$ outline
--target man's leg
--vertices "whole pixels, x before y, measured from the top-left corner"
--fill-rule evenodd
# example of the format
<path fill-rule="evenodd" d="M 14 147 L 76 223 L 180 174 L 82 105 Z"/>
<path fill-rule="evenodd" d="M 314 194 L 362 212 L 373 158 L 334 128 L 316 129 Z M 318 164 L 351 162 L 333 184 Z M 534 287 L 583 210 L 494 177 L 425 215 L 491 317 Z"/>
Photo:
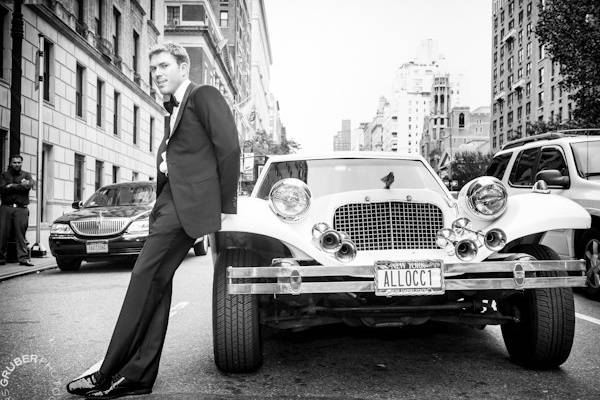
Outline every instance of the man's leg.
<path fill-rule="evenodd" d="M 29 216 L 29 210 L 26 208 L 22 208 L 18 207 L 13 209 L 13 225 L 15 234 L 16 250 L 18 261 L 20 262 L 29 261 L 28 243 L 26 239 L 26 234 L 28 226 Z"/>
<path fill-rule="evenodd" d="M 6 262 L 7 254 L 7 245 L 9 228 L 10 220 L 10 215 L 8 212 L 8 207 L 4 206 L 0 206 L 0 262 Z"/>
<path fill-rule="evenodd" d="M 128 365 L 137 354 L 140 360 L 153 360 L 155 356 L 146 356 L 143 349 L 155 348 L 154 340 L 160 341 L 158 349 L 162 348 L 162 343 L 170 306 L 170 291 L 173 274 L 189 250 L 194 240 L 185 234 L 178 219 L 167 183 L 155 207 L 154 221 L 150 233 L 134 267 L 126 295 L 106 356 L 100 371 L 107 375 L 114 375 Z M 128 367 L 126 372 L 134 374 L 132 367 Z M 143 347 L 146 337 L 150 343 Z M 134 377 L 123 375 L 134 382 Z M 138 368 L 146 368 L 138 363 Z"/>

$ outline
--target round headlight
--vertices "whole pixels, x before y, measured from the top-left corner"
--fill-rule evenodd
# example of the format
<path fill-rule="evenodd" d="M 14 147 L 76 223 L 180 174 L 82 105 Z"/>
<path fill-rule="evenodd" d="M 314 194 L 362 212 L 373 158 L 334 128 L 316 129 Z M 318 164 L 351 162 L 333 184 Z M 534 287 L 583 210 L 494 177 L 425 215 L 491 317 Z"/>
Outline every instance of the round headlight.
<path fill-rule="evenodd" d="M 508 194 L 506 188 L 501 181 L 494 177 L 484 176 L 475 179 L 468 183 L 465 194 L 466 196 L 466 203 L 470 211 L 479 217 L 486 220 L 491 220 L 499 217 L 506 210 Z"/>
<path fill-rule="evenodd" d="M 269 194 L 269 203 L 271 208 L 274 213 L 284 220 L 292 222 L 297 221 L 303 218 L 309 210 L 311 202 L 311 193 L 305 182 L 295 178 L 287 178 L 279 181 L 274 184 Z"/>

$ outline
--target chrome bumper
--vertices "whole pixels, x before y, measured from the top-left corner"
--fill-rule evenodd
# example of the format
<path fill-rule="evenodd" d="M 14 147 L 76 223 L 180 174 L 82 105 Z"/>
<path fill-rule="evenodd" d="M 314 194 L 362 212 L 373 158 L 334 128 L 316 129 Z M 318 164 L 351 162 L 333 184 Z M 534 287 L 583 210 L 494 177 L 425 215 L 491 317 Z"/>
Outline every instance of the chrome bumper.
<path fill-rule="evenodd" d="M 231 267 L 227 268 L 228 294 L 290 294 L 295 295 L 309 293 L 375 292 L 375 265 L 355 266 L 295 266 Z M 586 282 L 585 271 L 585 260 L 541 260 L 531 261 L 495 261 L 471 263 L 442 264 L 443 290 L 448 291 L 485 290 L 518 290 L 540 288 L 573 287 L 584 287 Z M 551 277 L 534 277 L 531 272 L 554 271 L 565 272 L 565 276 Z M 490 273 L 505 273 L 507 277 L 477 277 L 477 274 L 488 274 Z M 317 282 L 303 282 L 303 278 L 322 278 Z M 567 276 L 567 272 L 580 273 L 575 276 Z M 342 281 L 331 277 L 348 277 Z M 469 273 L 470 277 L 466 278 L 459 275 Z"/>

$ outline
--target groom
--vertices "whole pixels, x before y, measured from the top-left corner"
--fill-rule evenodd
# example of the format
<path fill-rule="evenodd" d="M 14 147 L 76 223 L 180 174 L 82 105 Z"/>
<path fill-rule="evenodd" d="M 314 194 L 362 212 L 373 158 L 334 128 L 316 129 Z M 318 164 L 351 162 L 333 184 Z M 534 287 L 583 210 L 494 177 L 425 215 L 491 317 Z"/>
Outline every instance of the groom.
<path fill-rule="evenodd" d="M 149 53 L 150 69 L 153 80 L 163 96 L 170 95 L 170 100 L 164 104 L 170 115 L 165 121 L 165 136 L 158 150 L 157 165 L 157 199 L 150 216 L 150 230 L 149 235 L 134 267 L 128 289 L 103 363 L 99 371 L 72 381 L 66 386 L 69 393 L 83 395 L 90 399 L 111 399 L 128 395 L 150 393 L 158 372 L 159 362 L 166 333 L 171 301 L 173 275 L 197 238 L 219 230 L 225 214 L 236 214 L 240 151 L 237 130 L 230 109 L 218 90 L 210 86 L 197 86 L 189 80 L 190 61 L 186 50 L 180 45 L 168 42 L 153 48 Z"/>

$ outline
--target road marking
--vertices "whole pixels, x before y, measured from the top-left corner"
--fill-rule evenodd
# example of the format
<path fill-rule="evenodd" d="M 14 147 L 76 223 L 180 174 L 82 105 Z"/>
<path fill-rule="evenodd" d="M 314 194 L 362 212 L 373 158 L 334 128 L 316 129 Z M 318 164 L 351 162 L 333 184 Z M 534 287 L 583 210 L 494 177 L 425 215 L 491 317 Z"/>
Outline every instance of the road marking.
<path fill-rule="evenodd" d="M 181 310 L 189 304 L 189 302 L 180 302 L 173 306 L 170 311 L 169 316 L 170 317 L 174 316 L 177 312 Z"/>
<path fill-rule="evenodd" d="M 600 319 L 594 318 L 583 314 L 577 313 L 575 313 L 576 317 L 595 324 L 598 325 L 600 325 Z"/>

